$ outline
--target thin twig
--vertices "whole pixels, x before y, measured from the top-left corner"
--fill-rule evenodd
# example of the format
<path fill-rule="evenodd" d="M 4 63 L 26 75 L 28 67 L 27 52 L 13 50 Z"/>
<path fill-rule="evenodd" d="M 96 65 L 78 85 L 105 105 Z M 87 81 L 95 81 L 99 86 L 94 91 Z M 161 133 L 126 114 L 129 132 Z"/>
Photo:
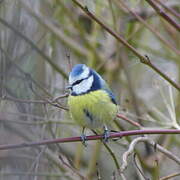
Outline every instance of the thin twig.
<path fill-rule="evenodd" d="M 103 139 L 102 141 L 104 146 L 107 150 L 112 158 L 118 171 L 120 170 L 120 167 L 117 159 L 115 155 L 115 154 L 107 144 L 108 143 L 103 142 Z M 96 134 L 94 135 L 98 135 L 96 131 L 94 130 L 91 131 L 94 133 Z"/>
<path fill-rule="evenodd" d="M 137 169 L 141 175 L 141 177 L 142 175 L 145 180 L 149 180 L 151 179 L 147 178 L 141 169 L 138 165 L 137 160 L 136 159 L 137 155 L 138 154 L 134 153 L 134 157 L 133 155 L 135 165 Z"/>
<path fill-rule="evenodd" d="M 52 102 L 56 102 L 60 99 L 67 97 L 68 97 L 69 93 L 65 93 L 65 94 L 59 96 L 55 98 Z"/>
<path fill-rule="evenodd" d="M 63 94 L 65 95 L 62 95 L 53 100 L 48 99 L 42 100 L 30 100 L 22 99 L 11 97 L 4 96 L 0 98 L 2 99 L 0 100 L 7 100 L 21 103 L 25 103 L 32 104 L 30 103 L 41 104 L 51 104 L 51 105 L 56 107 L 59 108 L 60 108 L 67 111 L 70 110 L 66 107 L 65 107 L 58 102 L 58 99 L 60 99 L 68 96 L 68 94 Z"/>
<path fill-rule="evenodd" d="M 21 0 L 21 4 L 24 9 L 33 17 L 37 20 L 38 20 L 38 23 L 42 24 L 42 25 L 57 37 L 57 39 L 58 39 L 65 44 L 71 49 L 79 55 L 85 57 L 86 57 L 88 53 L 88 49 L 86 47 L 79 45 L 81 44 L 77 42 L 61 30 L 62 29 L 56 26 L 58 25 L 53 24 L 47 17 L 43 17 L 40 13 L 36 13 L 22 1 Z M 67 79 L 67 76 L 66 77 Z"/>
<path fill-rule="evenodd" d="M 147 65 L 153 69 L 154 70 L 167 81 L 174 87 L 179 91 L 180 91 L 180 85 L 178 84 L 177 84 L 164 73 L 157 67 L 151 62 L 150 58 L 146 55 L 145 54 L 146 60 L 147 61 L 143 61 L 141 62 Z"/>
<path fill-rule="evenodd" d="M 28 173 L 30 172 L 23 172 L 25 171 L 21 172 L 16 172 L 18 171 L 14 172 L 5 172 L 1 171 L 0 174 L 0 176 L 4 177 L 5 176 L 13 176 L 11 177 L 17 176 L 21 177 L 22 176 L 34 176 L 32 177 L 37 176 L 43 177 L 43 179 L 50 178 L 62 178 L 69 177 L 69 175 L 64 173 L 63 175 L 62 172 L 58 173 L 41 172 L 36 173 L 34 172 L 32 172 Z M 23 177 L 22 179 L 24 179 Z M 27 177 L 26 179 L 28 179 Z"/>
<path fill-rule="evenodd" d="M 9 23 L 0 17 L 0 23 L 1 23 L 5 26 L 11 30 L 17 35 L 27 42 L 30 46 L 40 54 L 43 58 L 45 60 L 53 67 L 53 69 L 60 73 L 66 80 L 68 76 L 67 75 L 63 70 L 50 59 L 50 57 L 49 57 L 40 49 L 35 45 L 33 41 L 28 38 L 28 37 L 23 34 Z"/>
<path fill-rule="evenodd" d="M 76 169 L 70 165 L 64 160 L 63 156 L 59 155 L 59 158 L 63 165 L 64 165 L 70 170 L 77 175 L 82 179 L 84 180 L 88 180 L 88 179 L 80 174 L 77 170 L 78 169 Z"/>
<path fill-rule="evenodd" d="M 26 72 L 16 64 L 10 55 L 0 46 L 0 50 L 3 52 L 6 57 L 6 61 L 7 59 L 8 63 L 11 63 L 19 72 L 23 74 L 24 77 L 25 75 L 26 81 L 31 81 L 31 83 L 33 83 L 41 90 L 48 96 L 51 96 L 51 94 L 47 92 L 45 88 L 43 88 L 41 84 L 37 82 L 32 78 L 31 74 L 30 74 Z"/>
<path fill-rule="evenodd" d="M 42 100 L 29 100 L 16 98 L 12 97 L 4 96 L 0 99 L 2 100 L 15 101 L 13 102 L 25 103 L 29 104 L 33 103 L 38 104 L 44 104 L 48 103 Z"/>
<path fill-rule="evenodd" d="M 121 119 L 125 120 L 126 121 L 134 126 L 139 127 L 137 128 L 142 128 L 142 127 L 139 123 L 129 119 L 125 116 L 121 114 L 117 114 L 116 116 Z"/>
<path fill-rule="evenodd" d="M 171 42 L 163 38 L 163 36 L 156 30 L 151 26 L 140 16 L 135 12 L 130 9 L 123 1 L 119 0 L 118 0 L 119 4 L 122 8 L 124 8 L 135 17 L 145 26 L 154 34 L 156 35 L 156 37 L 168 47 L 176 53 L 180 55 L 180 51 L 170 43 Z"/>
<path fill-rule="evenodd" d="M 118 171 L 120 168 L 120 167 L 116 157 L 114 153 L 109 146 L 105 143 L 103 143 L 106 148 L 110 154 L 114 161 L 117 169 Z"/>
<path fill-rule="evenodd" d="M 163 3 L 159 0 L 156 0 L 157 2 L 158 3 L 165 9 L 177 18 L 180 18 L 180 14 L 173 9 L 174 8 L 168 7 Z"/>
<path fill-rule="evenodd" d="M 154 0 L 146 0 L 157 13 L 162 17 L 163 17 L 164 21 L 165 20 L 175 28 L 176 30 L 180 32 L 180 25 L 176 23 L 173 19 L 164 12 L 163 9 L 159 8 L 156 4 Z"/>
<path fill-rule="evenodd" d="M 179 165 L 180 165 L 180 158 L 176 156 L 172 153 L 161 146 L 157 144 L 153 141 L 147 137 L 141 137 L 134 139 L 131 143 L 128 150 L 123 154 L 122 161 L 123 161 L 121 167 L 121 172 L 122 172 L 126 169 L 128 164 L 127 160 L 129 156 L 133 153 L 136 145 L 137 144 L 140 142 L 146 142 L 152 146 L 152 147 L 156 147 L 157 151 L 158 150 L 174 161 Z"/>
<path fill-rule="evenodd" d="M 176 172 L 178 173 L 174 173 L 164 177 L 160 178 L 160 180 L 166 180 L 174 178 L 172 177 L 180 176 L 180 172 Z"/>
<path fill-rule="evenodd" d="M 47 103 L 48 103 L 58 108 L 68 111 L 70 109 L 66 107 L 65 107 L 56 101 L 57 102 L 54 102 L 48 99 L 46 99 Z"/>

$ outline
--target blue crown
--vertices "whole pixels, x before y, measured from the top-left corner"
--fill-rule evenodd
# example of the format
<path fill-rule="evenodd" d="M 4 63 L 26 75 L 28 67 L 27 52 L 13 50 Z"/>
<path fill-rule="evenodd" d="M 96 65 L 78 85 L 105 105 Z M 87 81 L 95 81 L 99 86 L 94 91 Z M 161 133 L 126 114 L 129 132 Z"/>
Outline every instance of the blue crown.
<path fill-rule="evenodd" d="M 84 64 L 78 64 L 74 66 L 70 74 L 72 76 L 76 76 L 80 75 L 83 71 L 83 68 Z"/>

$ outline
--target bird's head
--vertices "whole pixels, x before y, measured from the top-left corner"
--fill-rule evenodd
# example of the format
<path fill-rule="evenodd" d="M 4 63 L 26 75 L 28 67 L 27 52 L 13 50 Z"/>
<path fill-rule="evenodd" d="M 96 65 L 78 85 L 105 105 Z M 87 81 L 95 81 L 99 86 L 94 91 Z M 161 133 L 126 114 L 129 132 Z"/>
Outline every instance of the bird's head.
<path fill-rule="evenodd" d="M 101 86 L 104 81 L 96 72 L 84 64 L 78 64 L 76 65 L 75 65 L 69 75 L 69 84 L 68 88 L 71 90 L 71 94 L 74 95 L 79 95 L 88 93 L 88 92 L 96 90 L 101 89 Z"/>

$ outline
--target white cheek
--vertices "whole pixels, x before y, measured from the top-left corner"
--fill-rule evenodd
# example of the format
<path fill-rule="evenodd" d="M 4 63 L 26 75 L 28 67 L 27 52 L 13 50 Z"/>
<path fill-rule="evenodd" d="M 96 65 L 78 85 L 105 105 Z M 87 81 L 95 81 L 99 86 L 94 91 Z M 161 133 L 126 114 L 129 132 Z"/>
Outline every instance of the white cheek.
<path fill-rule="evenodd" d="M 88 77 L 90 78 L 84 80 L 80 83 L 74 86 L 73 87 L 73 92 L 75 92 L 77 94 L 85 93 L 89 90 L 90 90 L 91 87 L 94 79 L 93 76 Z"/>

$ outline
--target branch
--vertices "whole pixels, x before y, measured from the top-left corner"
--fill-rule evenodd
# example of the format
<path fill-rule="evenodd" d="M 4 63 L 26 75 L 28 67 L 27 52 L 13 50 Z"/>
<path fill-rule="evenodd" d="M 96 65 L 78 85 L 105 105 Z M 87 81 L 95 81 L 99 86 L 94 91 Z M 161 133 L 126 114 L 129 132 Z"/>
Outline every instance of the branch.
<path fill-rule="evenodd" d="M 80 142 L 82 141 L 80 136 L 76 137 L 62 138 L 60 138 L 48 140 L 44 140 L 37 142 L 26 142 L 18 144 L 10 144 L 0 145 L 0 150 L 12 149 L 28 147 L 38 146 L 42 145 L 46 145 L 58 143 L 76 142 Z M 116 138 L 121 138 L 126 136 L 130 136 L 146 134 L 180 134 L 180 130 L 172 129 L 151 129 L 147 130 L 148 129 L 144 130 L 139 130 L 123 131 L 114 133 L 110 133 L 109 139 Z M 105 137 L 102 135 L 93 135 L 89 136 L 86 136 L 86 140 L 88 141 L 95 140 L 101 140 Z"/>
<path fill-rule="evenodd" d="M 158 7 L 154 1 L 155 0 L 146 0 L 158 14 L 162 17 L 163 17 L 164 21 L 165 20 L 170 24 L 178 31 L 180 32 L 180 25 L 178 24 L 169 16 L 160 8 Z"/>
<path fill-rule="evenodd" d="M 164 3 L 164 2 L 159 1 L 161 0 L 156 0 L 157 2 L 158 3 L 165 9 L 170 13 L 176 17 L 176 18 L 180 18 L 180 14 L 177 12 L 171 7 L 167 7 Z"/>
<path fill-rule="evenodd" d="M 172 80 L 164 73 L 157 67 L 151 62 L 150 58 L 146 55 L 144 56 L 146 57 L 145 61 L 140 61 L 143 63 L 146 65 L 147 65 L 153 69 L 155 71 L 162 77 L 167 81 L 174 87 L 179 91 L 180 91 L 180 85 L 175 82 Z"/>
<path fill-rule="evenodd" d="M 161 152 L 174 161 L 179 165 L 180 165 L 180 158 L 179 158 L 172 153 L 161 146 L 157 144 L 152 140 L 147 137 L 141 137 L 134 139 L 131 143 L 129 147 L 128 151 L 126 151 L 123 155 L 122 160 L 123 158 L 122 162 L 123 160 L 121 167 L 121 172 L 122 172 L 126 169 L 128 164 L 127 161 L 128 158 L 134 151 L 136 144 L 140 142 L 146 142 L 151 145 L 151 146 L 155 148 Z"/>
<path fill-rule="evenodd" d="M 59 99 L 64 98 L 68 96 L 68 93 L 67 93 L 65 94 L 64 94 L 58 97 L 53 100 L 46 98 L 43 100 L 34 100 L 22 99 L 11 97 L 5 96 L 1 97 L 1 100 L 7 100 L 16 102 L 21 103 L 25 103 L 29 104 L 33 103 L 38 104 L 42 104 L 46 105 L 44 104 L 49 104 L 58 108 L 68 111 L 69 109 L 66 107 L 65 107 L 58 102 Z"/>
<path fill-rule="evenodd" d="M 125 116 L 121 114 L 118 114 L 115 116 L 126 121 L 134 126 L 138 127 L 139 129 L 143 128 L 139 123 L 132 120 L 131 120 Z"/>
<path fill-rule="evenodd" d="M 59 67 L 59 66 L 54 63 L 49 56 L 46 55 L 42 50 L 38 48 L 38 45 L 37 47 L 35 43 L 34 45 L 34 42 L 23 34 L 17 29 L 14 27 L 9 23 L 0 17 L 0 23 L 2 24 L 6 27 L 13 31 L 14 33 L 20 37 L 27 43 L 37 52 L 41 55 L 41 57 L 49 63 L 53 68 L 55 70 L 59 73 L 66 79 L 68 78 L 67 74 L 60 68 Z"/>
<path fill-rule="evenodd" d="M 8 61 L 8 63 L 12 64 L 19 72 L 23 74 L 23 75 L 26 79 L 27 81 L 31 81 L 31 83 L 34 83 L 39 89 L 40 87 L 40 91 L 41 89 L 46 95 L 51 96 L 42 85 L 32 78 L 31 74 L 30 74 L 26 72 L 16 64 L 14 59 L 1 47 L 1 44 L 0 47 L 0 51 L 2 51 L 2 54 L 3 52 L 6 58 L 6 61 Z M 31 86 L 30 84 L 29 86 Z"/>
<path fill-rule="evenodd" d="M 161 76 L 165 79 L 174 87 L 179 91 L 180 91 L 180 86 L 175 82 L 172 80 L 165 74 L 156 67 L 155 66 L 155 65 L 151 63 L 150 59 L 145 56 L 142 55 L 132 46 L 124 39 L 111 29 L 100 20 L 93 14 L 86 8 L 88 7 L 84 7 L 76 0 L 72 0 L 75 4 L 83 10 L 89 17 L 95 21 L 109 33 L 120 42 L 126 47 L 130 50 L 140 59 L 141 63 L 143 63 L 147 65 L 152 68 Z M 180 53 L 179 51 L 176 53 Z"/>
<path fill-rule="evenodd" d="M 139 21 L 140 22 L 150 31 L 165 45 L 176 53 L 179 54 L 180 54 L 180 51 L 176 49 L 177 48 L 173 46 L 169 40 L 164 39 L 160 32 L 156 31 L 158 30 L 156 29 L 147 23 L 148 22 L 144 20 L 144 18 L 139 15 L 135 12 L 130 9 L 123 1 L 119 0 L 118 0 L 119 4 L 119 5 L 122 9 L 125 8 L 131 15 L 132 13 L 132 16 L 136 17 Z"/>
<path fill-rule="evenodd" d="M 176 172 L 178 173 L 174 173 L 164 177 L 160 178 L 160 180 L 168 180 L 174 178 L 172 177 L 180 176 L 180 172 Z"/>

